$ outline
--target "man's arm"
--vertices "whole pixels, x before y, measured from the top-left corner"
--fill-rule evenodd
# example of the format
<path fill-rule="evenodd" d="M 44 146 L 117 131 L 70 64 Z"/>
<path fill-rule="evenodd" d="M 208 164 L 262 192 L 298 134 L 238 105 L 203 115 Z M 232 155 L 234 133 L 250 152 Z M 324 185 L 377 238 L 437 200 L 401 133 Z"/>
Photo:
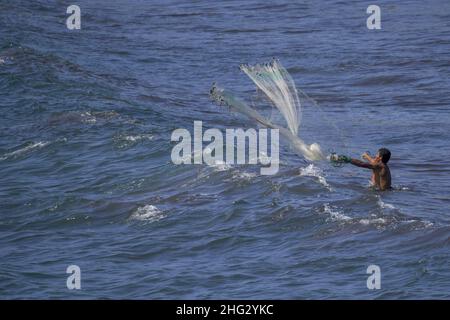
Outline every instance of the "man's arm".
<path fill-rule="evenodd" d="M 373 170 L 379 168 L 379 164 L 375 163 L 374 159 L 371 158 L 367 155 L 372 161 L 371 162 L 367 162 L 361 161 L 357 159 L 349 157 L 344 155 L 340 155 L 337 160 L 334 160 L 334 161 L 346 163 L 350 163 L 356 166 Z"/>
<path fill-rule="evenodd" d="M 350 163 L 356 166 L 369 169 L 376 169 L 378 166 L 371 163 L 361 161 L 357 159 L 351 158 L 350 161 Z"/>
<path fill-rule="evenodd" d="M 371 163 L 371 164 L 375 162 L 375 159 L 370 156 L 366 151 L 362 156 L 362 158 L 366 160 L 370 163 Z"/>

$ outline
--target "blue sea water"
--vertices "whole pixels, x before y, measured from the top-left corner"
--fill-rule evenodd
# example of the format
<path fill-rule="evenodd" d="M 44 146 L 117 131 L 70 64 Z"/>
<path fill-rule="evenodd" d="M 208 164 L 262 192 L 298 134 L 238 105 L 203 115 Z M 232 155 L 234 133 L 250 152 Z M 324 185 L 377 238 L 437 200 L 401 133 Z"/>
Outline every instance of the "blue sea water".
<path fill-rule="evenodd" d="M 450 3 L 446 1 L 376 1 L 381 9 L 382 30 L 368 30 L 366 9 L 372 1 L 208 1 L 78 0 L 74 3 L 52 0 L 0 1 L 0 299 L 85 299 L 89 298 L 164 299 L 417 299 L 450 299 L 450 193 L 450 92 Z M 325 162 L 309 163 L 282 145 L 280 171 L 274 176 L 261 176 L 256 165 L 225 166 L 175 165 L 171 162 L 171 133 L 178 128 L 192 129 L 194 120 L 202 120 L 205 128 L 256 128 L 255 123 L 211 102 L 208 93 L 214 80 L 266 112 L 270 106 L 255 90 L 253 83 L 237 69 L 240 63 L 263 63 L 276 56 L 292 75 L 298 87 L 316 100 L 320 108 L 305 100 L 300 135 L 307 143 L 318 142 L 325 148 L 358 157 L 363 152 L 384 146 L 392 150 L 391 168 L 394 190 L 382 193 L 368 188 L 370 172 L 348 165 L 338 169 Z M 68 30 L 65 23 L 70 3 L 81 7 L 81 30 Z M 381 290 L 368 290 L 366 267 L 376 264 L 381 268 Z M 77 264 L 81 270 L 81 290 L 68 290 L 66 267 Z"/>

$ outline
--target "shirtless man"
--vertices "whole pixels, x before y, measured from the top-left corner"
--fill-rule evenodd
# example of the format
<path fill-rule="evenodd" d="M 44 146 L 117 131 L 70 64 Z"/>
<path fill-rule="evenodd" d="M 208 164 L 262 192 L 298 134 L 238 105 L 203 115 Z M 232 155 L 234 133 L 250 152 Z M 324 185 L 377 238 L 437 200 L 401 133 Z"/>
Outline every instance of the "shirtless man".
<path fill-rule="evenodd" d="M 382 191 L 391 189 L 391 177 L 390 170 L 387 164 L 391 156 L 391 152 L 386 148 L 382 148 L 378 150 L 377 154 L 373 159 L 368 153 L 364 153 L 362 157 L 368 162 L 360 161 L 360 160 L 344 156 L 339 156 L 338 161 L 343 162 L 350 163 L 356 166 L 373 170 L 372 171 L 372 176 L 371 180 L 373 185 L 374 186 Z"/>

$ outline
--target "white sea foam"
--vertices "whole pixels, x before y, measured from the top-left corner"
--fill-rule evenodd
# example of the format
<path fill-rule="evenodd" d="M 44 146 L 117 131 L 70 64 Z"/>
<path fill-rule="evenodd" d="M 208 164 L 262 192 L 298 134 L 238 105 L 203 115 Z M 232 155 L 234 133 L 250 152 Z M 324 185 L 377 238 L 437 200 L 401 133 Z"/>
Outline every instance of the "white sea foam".
<path fill-rule="evenodd" d="M 233 173 L 233 179 L 250 180 L 255 177 L 256 177 L 256 174 L 254 173 L 245 172 L 235 171 L 237 172 Z"/>
<path fill-rule="evenodd" d="M 5 160 L 12 157 L 16 157 L 32 151 L 38 149 L 40 149 L 50 144 L 50 142 L 46 141 L 38 141 L 40 142 L 36 142 L 24 147 L 9 153 L 4 154 L 1 158 L 0 156 L 0 160 Z"/>
<path fill-rule="evenodd" d="M 359 222 L 360 223 L 364 225 L 377 224 L 385 224 L 387 221 L 383 218 L 375 218 L 373 219 L 360 219 Z"/>
<path fill-rule="evenodd" d="M 317 167 L 312 164 L 310 164 L 306 167 L 302 168 L 300 168 L 300 175 L 303 176 L 309 176 L 316 177 L 318 180 L 320 184 L 321 184 L 331 191 L 333 189 L 332 188 L 328 183 L 325 178 L 321 169 Z"/>
<path fill-rule="evenodd" d="M 394 205 L 383 202 L 379 196 L 378 197 L 377 205 L 382 209 L 391 209 L 389 210 L 395 209 L 395 206 Z"/>
<path fill-rule="evenodd" d="M 128 142 L 136 142 L 146 140 L 153 140 L 153 135 L 149 134 L 140 134 L 138 135 L 129 135 L 123 136 L 123 138 L 122 139 Z"/>
<path fill-rule="evenodd" d="M 369 225 L 383 225 L 387 223 L 387 220 L 383 218 L 361 218 L 363 219 L 357 218 L 353 218 L 346 215 L 335 207 L 328 205 L 330 204 L 325 204 L 323 209 L 324 213 L 328 214 L 331 221 L 347 222 L 354 223 L 359 223 L 366 226 Z"/>
<path fill-rule="evenodd" d="M 85 111 L 87 112 L 80 112 L 81 120 L 83 123 L 93 124 L 97 122 L 95 115 L 94 115 L 89 111 Z"/>
<path fill-rule="evenodd" d="M 131 215 L 130 219 L 149 222 L 149 223 L 158 221 L 166 217 L 166 215 L 160 210 L 155 206 L 151 205 L 146 205 L 142 207 L 140 207 Z"/>
<path fill-rule="evenodd" d="M 434 223 L 426 220 L 421 222 L 423 223 L 425 228 L 428 228 L 434 226 Z"/>
<path fill-rule="evenodd" d="M 393 185 L 392 188 L 394 191 L 412 191 L 412 188 L 408 186 L 398 185 Z"/>
<path fill-rule="evenodd" d="M 344 222 L 347 224 L 359 224 L 363 226 L 372 226 L 378 228 L 390 227 L 395 228 L 402 224 L 410 224 L 416 230 L 433 227 L 435 225 L 431 222 L 426 220 L 417 219 L 413 219 L 405 220 L 389 214 L 385 216 L 381 217 L 375 214 L 372 214 L 368 217 L 351 217 L 346 215 L 340 210 L 334 206 L 327 203 L 323 207 L 323 212 L 329 216 L 327 220 L 331 221 Z M 396 207 L 391 205 L 384 203 L 383 204 L 379 203 L 380 206 L 391 209 Z"/>
<path fill-rule="evenodd" d="M 410 220 L 406 220 L 402 222 L 408 224 L 418 224 L 421 226 L 418 228 L 415 229 L 425 228 L 428 228 L 434 226 L 434 223 L 427 220 L 423 220 L 411 219 Z"/>
<path fill-rule="evenodd" d="M 325 204 L 324 207 L 324 212 L 329 215 L 332 221 L 349 221 L 353 219 L 339 211 L 335 208 L 330 206 L 329 204 Z"/>
<path fill-rule="evenodd" d="M 211 165 L 211 167 L 213 167 L 215 171 L 224 171 L 228 170 L 232 168 L 232 166 L 222 161 L 216 161 L 215 164 Z"/>

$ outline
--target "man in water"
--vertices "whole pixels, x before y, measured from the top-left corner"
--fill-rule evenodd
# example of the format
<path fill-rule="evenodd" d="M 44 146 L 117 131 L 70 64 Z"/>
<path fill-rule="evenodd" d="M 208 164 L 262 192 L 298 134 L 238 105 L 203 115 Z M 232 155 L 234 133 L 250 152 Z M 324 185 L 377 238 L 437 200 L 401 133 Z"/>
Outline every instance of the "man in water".
<path fill-rule="evenodd" d="M 344 156 L 338 156 L 338 162 L 343 162 L 350 163 L 356 166 L 373 170 L 372 171 L 372 176 L 371 180 L 373 185 L 374 186 L 382 191 L 391 189 L 391 177 L 390 170 L 387 164 L 391 156 L 391 152 L 386 148 L 382 148 L 378 150 L 377 155 L 373 158 L 367 153 L 365 153 L 361 156 L 368 162 L 360 161 L 360 160 Z"/>

